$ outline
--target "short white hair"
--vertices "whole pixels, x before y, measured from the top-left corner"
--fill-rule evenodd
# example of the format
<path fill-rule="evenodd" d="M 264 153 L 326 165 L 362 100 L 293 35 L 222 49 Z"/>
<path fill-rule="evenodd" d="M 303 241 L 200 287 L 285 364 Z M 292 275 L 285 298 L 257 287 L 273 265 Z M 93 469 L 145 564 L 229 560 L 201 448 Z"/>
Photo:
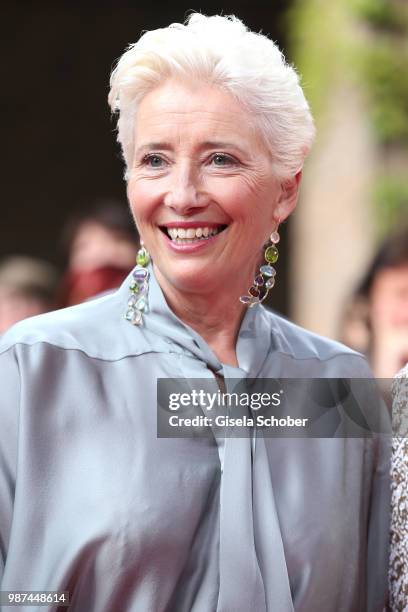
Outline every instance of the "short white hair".
<path fill-rule="evenodd" d="M 207 16 L 193 12 L 183 24 L 175 23 L 166 28 L 145 32 L 135 44 L 130 45 L 118 61 L 111 75 L 108 100 L 113 112 L 119 112 L 118 125 L 118 140 L 121 145 L 124 159 L 128 170 L 133 162 L 135 134 L 135 121 L 138 105 L 146 94 L 169 78 L 176 78 L 189 82 L 193 79 L 222 88 L 235 97 L 255 119 L 265 143 L 272 157 L 273 171 L 276 177 L 282 180 L 292 177 L 301 170 L 306 156 L 313 142 L 315 130 L 312 116 L 294 68 L 288 64 L 276 44 L 265 36 L 251 31 L 235 16 Z"/>

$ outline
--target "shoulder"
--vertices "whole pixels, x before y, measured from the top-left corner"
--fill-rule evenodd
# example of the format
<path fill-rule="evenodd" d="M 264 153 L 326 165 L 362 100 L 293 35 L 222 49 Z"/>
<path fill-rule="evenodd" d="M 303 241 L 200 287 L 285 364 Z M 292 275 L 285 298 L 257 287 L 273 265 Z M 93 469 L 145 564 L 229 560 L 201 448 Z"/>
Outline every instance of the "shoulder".
<path fill-rule="evenodd" d="M 275 349 L 294 361 L 301 362 L 314 362 L 321 365 L 334 366 L 333 373 L 341 368 L 341 376 L 348 377 L 372 377 L 371 371 L 364 356 L 341 343 L 314 333 L 301 327 L 269 310 L 263 309 L 264 316 L 267 318 L 273 344 Z"/>
<path fill-rule="evenodd" d="M 123 304 L 116 292 L 75 306 L 43 314 L 21 321 L 8 330 L 0 340 L 0 355 L 14 348 L 19 350 L 40 345 L 65 350 L 78 350 L 91 357 L 111 361 L 150 350 L 150 345 L 146 340 L 144 334 L 124 319 Z"/>

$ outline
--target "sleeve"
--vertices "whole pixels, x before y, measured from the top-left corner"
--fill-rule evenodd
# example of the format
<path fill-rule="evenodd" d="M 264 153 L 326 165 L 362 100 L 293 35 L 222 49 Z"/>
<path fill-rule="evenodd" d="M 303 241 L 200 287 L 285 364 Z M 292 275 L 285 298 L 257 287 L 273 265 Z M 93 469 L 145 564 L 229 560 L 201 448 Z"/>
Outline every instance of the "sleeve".
<path fill-rule="evenodd" d="M 9 542 L 12 519 L 16 477 L 18 433 L 20 389 L 20 375 L 16 356 L 13 349 L 9 349 L 0 353 L 0 586 L 2 582 Z"/>
<path fill-rule="evenodd" d="M 373 475 L 369 513 L 367 559 L 367 612 L 382 612 L 386 607 L 388 599 L 388 575 L 389 553 L 390 505 L 391 492 L 390 485 L 391 438 L 389 434 L 376 436 L 373 441 L 374 455 Z"/>
<path fill-rule="evenodd" d="M 352 381 L 353 394 L 357 401 L 356 405 L 359 410 L 356 414 L 364 419 L 369 432 L 362 435 L 365 439 L 366 485 L 368 506 L 367 511 L 367 527 L 366 535 L 367 539 L 366 558 L 366 612 L 383 612 L 387 606 L 389 594 L 388 583 L 389 548 L 390 510 L 391 499 L 390 472 L 392 431 L 390 413 L 383 396 L 384 391 L 378 380 L 374 379 L 371 371 L 364 359 L 357 364 L 355 375 L 359 377 Z M 359 435 L 358 428 L 351 430 L 351 435 Z"/>

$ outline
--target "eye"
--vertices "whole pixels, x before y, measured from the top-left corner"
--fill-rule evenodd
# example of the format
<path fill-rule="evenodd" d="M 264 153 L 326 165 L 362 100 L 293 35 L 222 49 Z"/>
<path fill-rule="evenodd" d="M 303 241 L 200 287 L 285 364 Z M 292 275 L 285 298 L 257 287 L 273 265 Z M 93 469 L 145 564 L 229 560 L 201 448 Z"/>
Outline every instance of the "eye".
<path fill-rule="evenodd" d="M 160 155 L 156 154 L 149 154 L 144 157 L 142 161 L 143 165 L 145 165 L 151 168 L 161 168 L 165 165 L 165 161 Z"/>
<path fill-rule="evenodd" d="M 236 160 L 232 157 L 229 155 L 222 153 L 217 153 L 212 156 L 210 160 L 213 164 L 213 165 L 221 167 L 224 166 L 236 165 Z"/>

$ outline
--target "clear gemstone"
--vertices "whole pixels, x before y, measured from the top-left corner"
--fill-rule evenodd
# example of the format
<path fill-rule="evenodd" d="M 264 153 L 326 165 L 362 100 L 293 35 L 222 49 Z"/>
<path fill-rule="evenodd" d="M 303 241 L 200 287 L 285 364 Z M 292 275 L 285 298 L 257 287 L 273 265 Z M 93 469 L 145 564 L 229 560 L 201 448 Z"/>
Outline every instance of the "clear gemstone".
<path fill-rule="evenodd" d="M 276 271 L 272 266 L 268 265 L 264 265 L 260 267 L 260 271 L 264 276 L 271 277 L 275 275 L 276 273 Z"/>
<path fill-rule="evenodd" d="M 138 298 L 134 295 L 131 295 L 131 296 L 128 301 L 128 306 L 130 307 L 134 307 L 136 303 L 137 299 Z"/>
<path fill-rule="evenodd" d="M 145 298 L 146 297 L 141 297 L 137 302 L 136 304 L 136 308 L 139 310 L 143 311 L 145 310 L 147 306 L 147 302 Z"/>
<path fill-rule="evenodd" d="M 134 325 L 138 325 L 142 323 L 142 312 L 138 310 L 136 310 L 135 313 L 135 315 L 132 321 L 132 322 Z"/>
<path fill-rule="evenodd" d="M 136 314 L 136 310 L 133 308 L 129 308 L 126 312 L 125 316 L 126 320 L 133 322 L 133 318 L 134 319 Z"/>
<path fill-rule="evenodd" d="M 265 287 L 268 289 L 272 288 L 274 286 L 275 282 L 275 278 L 273 277 L 266 280 Z"/>
<path fill-rule="evenodd" d="M 278 232 L 276 231 L 275 231 L 271 234 L 270 238 L 271 242 L 275 244 L 279 243 L 280 239 L 280 236 Z"/>

